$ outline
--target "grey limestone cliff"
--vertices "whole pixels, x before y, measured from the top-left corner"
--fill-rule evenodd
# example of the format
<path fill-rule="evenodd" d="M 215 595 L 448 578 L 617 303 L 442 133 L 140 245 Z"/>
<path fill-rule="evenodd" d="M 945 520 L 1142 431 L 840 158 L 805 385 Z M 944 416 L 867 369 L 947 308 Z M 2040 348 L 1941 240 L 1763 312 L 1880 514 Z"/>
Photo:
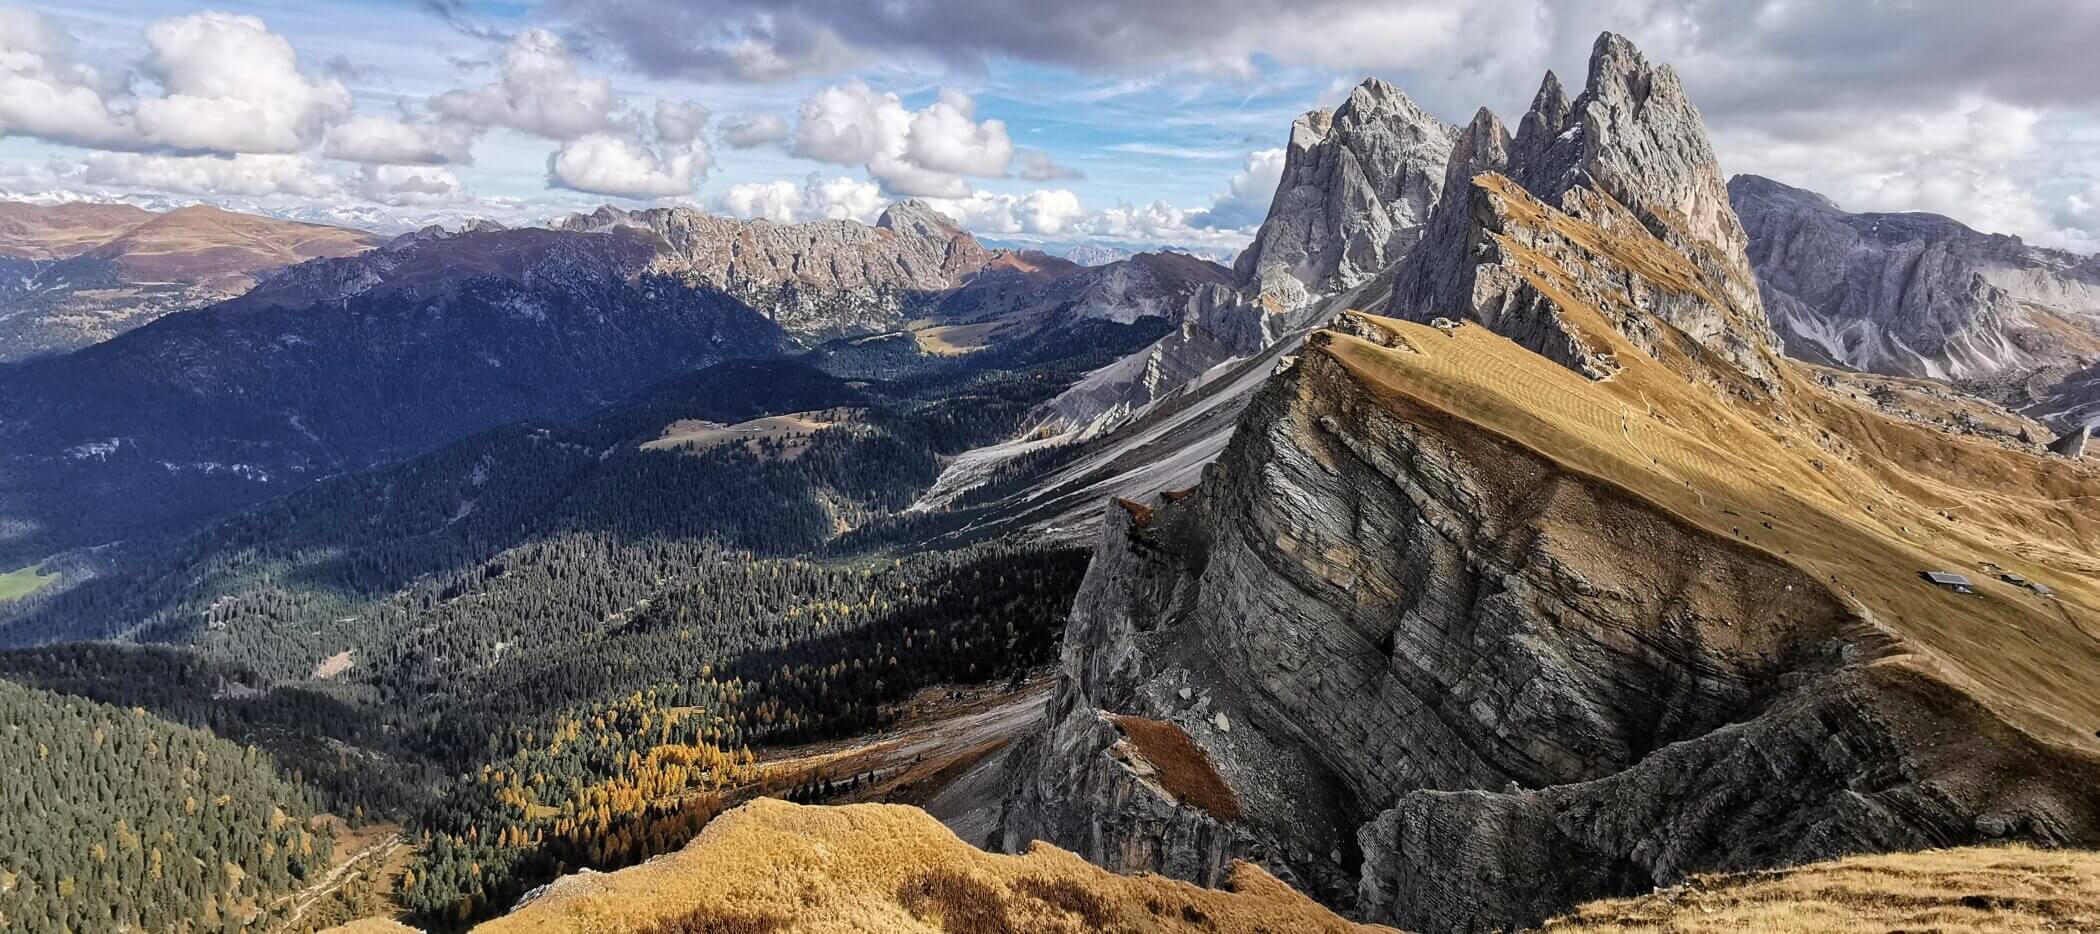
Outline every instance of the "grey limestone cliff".
<path fill-rule="evenodd" d="M 1423 352 L 1371 319 L 1346 314 L 1254 395 L 1223 453 L 1193 489 L 1107 507 L 1101 540 L 1068 622 L 1061 679 L 1044 730 L 1020 750 L 1002 834 L 1009 849 L 1043 838 L 1120 871 L 1146 869 L 1211 884 L 1230 858 L 1253 859 L 1321 900 L 1367 919 L 1428 931 L 1489 931 L 1529 924 L 1585 898 L 1644 891 L 1700 871 L 1770 867 L 1845 853 L 2013 838 L 2052 844 L 2100 844 L 2093 754 L 2036 738 L 1906 659 L 1914 650 L 1857 601 L 1773 550 L 1704 524 L 1448 407 L 1374 385 L 1335 348 L 1379 345 L 1401 354 Z M 1586 91 L 1570 103 L 1550 76 L 1513 139 L 1485 112 L 1459 137 L 1446 177 L 1468 185 L 1445 193 L 1409 256 L 1341 298 L 1398 318 L 1447 319 L 1415 341 L 1478 326 L 1636 401 L 1642 384 L 1698 400 L 1657 418 L 1681 427 L 1770 419 L 1769 436 L 1827 409 L 1777 352 L 1699 119 L 1673 77 L 1609 34 L 1599 40 Z M 1170 722 L 1199 747 L 1236 800 L 1229 813 L 1198 805 L 1126 747 L 1118 716 Z M 1539 395 L 1537 418 L 1555 418 L 1554 399 Z"/>
<path fill-rule="evenodd" d="M 2100 418 L 2100 399 L 2075 376 L 2100 360 L 2100 260 L 2029 246 L 2016 237 L 1981 233 L 1944 216 L 1920 213 L 1849 213 L 1821 195 L 1748 174 L 1730 180 L 1730 196 L 1750 235 L 1750 251 L 1767 307 L 1793 357 L 1876 373 L 1947 380 L 2019 410 L 2064 424 Z"/>
<path fill-rule="evenodd" d="M 873 226 L 842 218 L 791 224 L 726 218 L 681 207 L 628 212 L 608 207 L 564 220 L 559 229 L 586 231 L 628 230 L 648 235 L 661 245 L 652 270 L 723 290 L 752 306 L 791 333 L 818 338 L 892 330 L 982 269 L 994 255 L 947 217 L 920 202 L 904 202 L 888 207 Z"/>

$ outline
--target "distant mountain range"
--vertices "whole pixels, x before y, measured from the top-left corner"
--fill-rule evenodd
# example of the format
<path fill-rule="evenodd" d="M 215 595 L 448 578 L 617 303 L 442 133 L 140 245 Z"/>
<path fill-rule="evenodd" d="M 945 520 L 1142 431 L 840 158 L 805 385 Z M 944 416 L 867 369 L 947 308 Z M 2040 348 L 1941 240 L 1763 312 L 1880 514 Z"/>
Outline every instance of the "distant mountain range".
<path fill-rule="evenodd" d="M 1268 217 L 1230 268 L 1181 251 L 983 242 L 922 202 L 892 204 L 875 223 L 739 221 L 682 208 L 595 211 L 532 227 L 423 228 L 367 250 L 279 267 L 235 297 L 171 313 L 89 346 L 0 365 L 0 570 L 35 587 L 0 604 L 0 676 L 218 730 L 348 815 L 403 822 L 408 872 L 367 874 L 344 908 L 385 900 L 444 931 L 522 904 L 512 929 L 656 923 L 638 912 L 678 903 L 664 929 L 779 930 L 868 919 L 976 929 L 1345 929 L 1340 919 L 1449 933 L 1526 928 L 1600 897 L 1698 911 L 1721 873 L 1765 873 L 1850 854 L 2026 843 L 2025 855 L 2099 846 L 2100 478 L 2081 426 L 2063 439 L 1984 395 L 2069 429 L 2095 388 L 2093 263 L 1927 215 L 1861 215 L 1763 178 L 1725 179 L 1702 116 L 1673 69 L 1605 32 L 1577 89 L 1548 72 L 1513 126 L 1486 107 L 1451 125 L 1378 78 L 1295 120 Z M 60 868 L 89 874 L 120 909 L 145 865 L 130 824 L 89 820 L 64 852 L 25 845 L 17 895 L 44 918 L 125 917 L 63 896 Z M 103 207 L 20 222 L 21 263 L 65 263 L 155 222 Z M 803 879 L 756 906 L 694 868 L 719 850 L 778 855 Z M 888 800 L 944 813 L 992 858 L 897 807 L 823 812 L 759 803 L 704 829 L 725 807 L 768 793 L 805 801 Z M 1956 886 L 1961 895 L 1902 893 L 1904 911 L 2026 911 Z M 219 867 L 237 848 L 209 830 L 191 863 Z M 159 234 L 122 251 L 150 271 Z M 542 886 L 565 871 L 641 869 Z M 68 807 L 107 810 L 85 781 Z M 1242 889 L 1231 899 L 1159 879 Z"/>
<path fill-rule="evenodd" d="M 426 230 L 398 237 L 381 249 L 294 265 L 232 300 L 168 317 L 69 355 L 46 357 L 0 371 L 1 555 L 29 556 L 197 518 L 334 473 L 389 462 L 481 428 L 528 417 L 574 417 L 663 378 L 728 359 L 775 356 L 816 348 L 840 367 L 886 372 L 1074 355 L 1104 363 L 1162 332 L 1193 290 L 1226 274 L 1222 268 L 1182 256 L 1150 254 L 1099 267 L 987 249 L 937 212 L 909 203 L 891 207 L 873 227 L 843 220 L 790 225 L 728 220 L 684 209 L 583 214 L 549 228 Z M 37 227 L 46 253 L 93 238 L 98 215 Z M 199 221 L 211 232 L 236 228 L 217 211 L 191 208 L 143 226 Z"/>
<path fill-rule="evenodd" d="M 1200 247 L 1162 242 L 1114 242 L 1096 241 L 1062 242 L 1010 237 L 984 237 L 980 240 L 988 246 L 1018 251 L 1031 251 L 1066 259 L 1083 266 L 1104 265 L 1147 252 L 1179 253 L 1226 266 L 1232 265 L 1239 251 L 1220 247 Z"/>
<path fill-rule="evenodd" d="M 1748 174 L 1729 182 L 1730 198 L 1750 237 L 1750 253 L 1766 303 L 1790 356 L 1880 374 L 1930 378 L 1948 382 L 2061 428 L 2100 421 L 2100 302 L 2100 258 L 2027 245 L 2015 236 L 1981 233 L 1951 218 L 1928 213 L 1850 213 L 1819 194 Z"/>
<path fill-rule="evenodd" d="M 384 238 L 341 227 L 296 223 L 195 205 L 159 213 L 124 204 L 73 203 L 48 206 L 0 201 L 0 363 L 71 350 L 110 338 L 170 312 L 239 296 L 277 270 L 311 259 L 352 255 L 377 246 Z"/>

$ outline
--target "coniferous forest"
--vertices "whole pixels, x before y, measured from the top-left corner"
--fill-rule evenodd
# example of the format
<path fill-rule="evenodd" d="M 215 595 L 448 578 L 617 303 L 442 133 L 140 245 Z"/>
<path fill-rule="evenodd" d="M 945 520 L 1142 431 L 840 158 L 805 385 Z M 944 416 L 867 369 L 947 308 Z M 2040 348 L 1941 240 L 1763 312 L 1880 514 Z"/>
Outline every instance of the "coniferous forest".
<path fill-rule="evenodd" d="M 0 682 L 0 831 L 0 929 L 27 931 L 190 931 L 235 930 L 267 919 L 280 908 L 279 899 L 327 865 L 332 839 L 328 823 L 316 821 L 312 796 L 262 753 L 194 728 L 173 724 L 140 708 L 126 709 Z"/>
<path fill-rule="evenodd" d="M 55 709 L 106 710 L 213 749 L 250 787 L 224 830 L 195 830 L 241 877 L 170 881 L 137 921 L 150 930 L 245 923 L 270 894 L 298 888 L 327 852 L 318 810 L 354 825 L 398 826 L 414 853 L 393 885 L 392 902 L 430 928 L 453 928 L 503 910 L 529 889 L 576 868 L 613 869 L 681 846 L 718 812 L 753 794 L 797 793 L 768 783 L 753 765 L 765 747 L 857 734 L 884 725 L 884 705 L 933 684 L 998 680 L 1049 662 L 1087 559 L 1084 552 L 992 535 L 943 535 L 972 512 L 908 512 L 950 455 L 1013 435 L 1029 411 L 1076 376 L 1076 364 L 941 369 L 887 379 L 841 378 L 797 360 L 731 362 L 676 378 L 579 421 L 500 426 L 389 467 L 335 478 L 175 537 L 66 556 L 67 584 L 0 608 L 1 677 L 29 687 L 9 690 Z M 12 890 L 63 929 L 88 930 L 119 899 L 92 886 L 122 883 L 132 863 L 99 861 L 129 840 L 113 828 L 81 829 L 80 854 L 10 849 L 6 870 L 37 883 Z M 720 424 L 822 409 L 826 425 L 725 444 L 648 444 L 682 419 Z M 73 726 L 69 749 L 101 741 L 94 726 Z M 1016 485 L 1044 457 L 999 475 L 1001 487 Z M 80 804 L 80 814 L 130 812 L 99 799 Z M 201 775 L 132 776 L 176 787 Z"/>

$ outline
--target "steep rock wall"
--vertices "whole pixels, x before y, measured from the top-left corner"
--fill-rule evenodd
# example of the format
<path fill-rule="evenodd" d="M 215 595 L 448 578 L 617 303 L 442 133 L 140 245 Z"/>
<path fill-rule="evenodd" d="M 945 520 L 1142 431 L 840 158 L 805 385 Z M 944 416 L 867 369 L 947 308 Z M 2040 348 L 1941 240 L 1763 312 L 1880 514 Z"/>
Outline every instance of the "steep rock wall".
<path fill-rule="evenodd" d="M 1635 891 L 1697 871 L 1775 865 L 1851 852 L 2018 836 L 2055 843 L 2092 841 L 2096 815 L 2079 765 L 2001 725 L 1958 694 L 1885 663 L 1900 647 L 1809 576 L 1763 552 L 1686 525 L 1639 499 L 1460 420 L 1371 390 L 1317 345 L 1257 397 L 1227 452 L 1192 495 L 1152 508 L 1112 507 L 1095 564 L 1074 608 L 1050 730 L 1023 753 L 1020 781 L 1004 822 L 1007 847 L 1044 838 L 1107 865 L 1211 882 L 1230 858 L 1246 858 L 1359 917 L 1427 930 L 1481 930 L 1534 921 L 1586 897 Z M 1229 823 L 1182 805 L 1112 754 L 1111 713 L 1173 721 L 1206 749 L 1240 800 L 1241 819 Z"/>

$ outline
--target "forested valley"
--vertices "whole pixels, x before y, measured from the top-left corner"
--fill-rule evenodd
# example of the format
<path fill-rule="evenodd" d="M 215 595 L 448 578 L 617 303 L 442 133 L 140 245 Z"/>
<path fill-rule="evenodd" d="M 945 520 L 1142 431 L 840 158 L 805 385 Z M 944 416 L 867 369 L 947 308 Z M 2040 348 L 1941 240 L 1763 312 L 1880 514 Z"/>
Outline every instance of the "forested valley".
<path fill-rule="evenodd" d="M 799 794 L 760 779 L 757 749 L 867 732 L 884 724 L 884 705 L 931 685 L 1007 678 L 1051 660 L 1086 554 L 991 534 L 951 535 L 983 508 L 907 512 L 950 455 L 1013 435 L 1033 408 L 1102 356 L 1098 351 L 1047 363 L 875 368 L 864 353 L 797 360 L 737 361 L 677 377 L 586 419 L 494 428 L 397 465 L 325 481 L 174 540 L 127 542 L 63 558 L 69 582 L 0 608 L 0 673 L 42 703 L 112 711 L 203 742 L 275 787 L 245 799 L 273 802 L 295 833 L 234 816 L 261 856 L 241 849 L 239 885 L 171 884 L 156 910 L 207 928 L 306 878 L 310 857 L 284 850 L 327 845 L 325 812 L 353 825 L 397 823 L 416 853 L 394 885 L 393 902 L 433 929 L 456 927 L 505 909 L 527 890 L 577 867 L 616 868 L 680 846 L 720 810 L 752 794 Z M 101 903 L 87 889 L 114 842 L 83 832 L 55 851 L 10 854 L 35 869 L 37 909 L 59 918 Z M 828 413 L 822 425 L 717 442 L 673 438 L 674 424 L 728 425 L 812 410 Z M 46 784 L 82 812 L 105 808 Z"/>

